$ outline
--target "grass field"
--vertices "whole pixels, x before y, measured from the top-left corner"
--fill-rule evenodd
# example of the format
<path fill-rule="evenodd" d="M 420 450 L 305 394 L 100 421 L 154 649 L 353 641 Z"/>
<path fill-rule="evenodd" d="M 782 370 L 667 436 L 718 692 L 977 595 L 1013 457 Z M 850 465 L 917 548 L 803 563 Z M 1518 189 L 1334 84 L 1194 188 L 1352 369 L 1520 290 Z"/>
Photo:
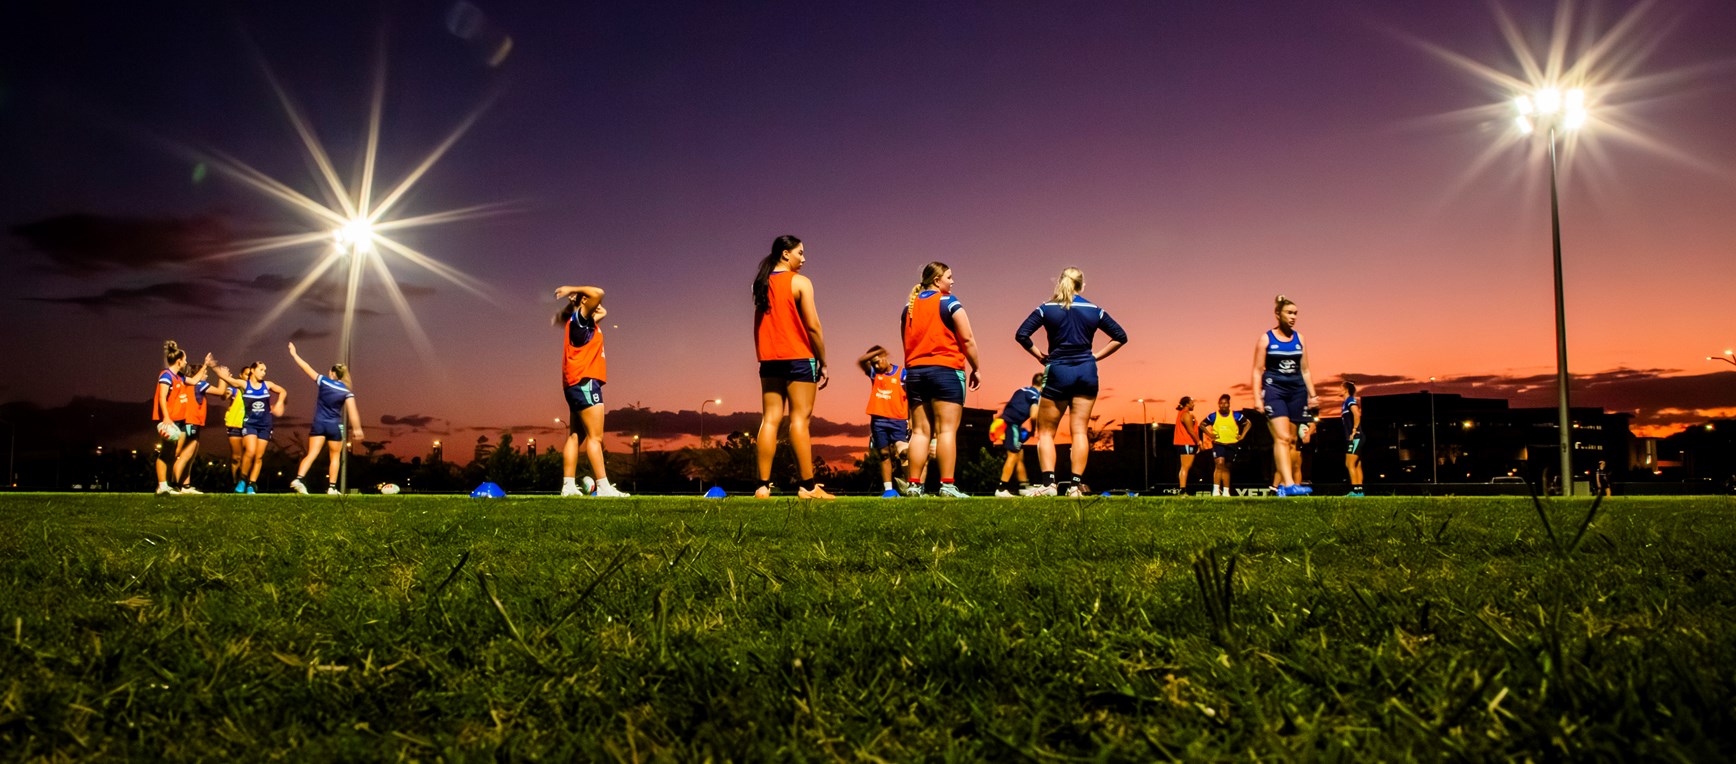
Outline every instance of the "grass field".
<path fill-rule="evenodd" d="M 1567 758 L 1729 760 L 1736 751 L 1736 504 L 1725 498 L 1608 500 L 1581 535 L 1589 501 L 1555 501 L 1544 520 L 1529 499 L 1341 499 L 845 500 L 827 504 L 674 499 L 485 501 L 442 497 L 200 497 L 9 495 L 0 498 L 0 756 L 7 758 L 396 758 L 1148 760 L 1174 758 Z"/>

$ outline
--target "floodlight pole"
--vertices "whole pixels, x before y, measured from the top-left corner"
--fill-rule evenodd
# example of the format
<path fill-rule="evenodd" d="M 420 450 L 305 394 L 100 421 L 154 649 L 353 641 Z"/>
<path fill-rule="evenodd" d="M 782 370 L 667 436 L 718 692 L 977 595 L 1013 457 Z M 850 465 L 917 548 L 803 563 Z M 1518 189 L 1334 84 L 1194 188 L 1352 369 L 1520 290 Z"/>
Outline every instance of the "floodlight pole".
<path fill-rule="evenodd" d="M 353 330 L 356 304 L 362 272 L 361 263 L 364 253 L 362 243 L 352 240 L 348 245 L 350 263 L 340 349 L 339 353 L 349 378 L 353 379 L 352 353 L 353 349 Z M 347 495 L 351 447 L 347 415 L 340 417 L 339 430 L 342 443 L 338 489 L 341 494 Z"/>
<path fill-rule="evenodd" d="M 1556 326 L 1556 340 L 1561 496 L 1573 495 L 1572 440 L 1570 429 L 1569 383 L 1562 269 L 1562 252 L 1557 177 L 1557 135 L 1556 120 L 1550 120 L 1548 140 L 1549 148 L 1555 320 Z"/>

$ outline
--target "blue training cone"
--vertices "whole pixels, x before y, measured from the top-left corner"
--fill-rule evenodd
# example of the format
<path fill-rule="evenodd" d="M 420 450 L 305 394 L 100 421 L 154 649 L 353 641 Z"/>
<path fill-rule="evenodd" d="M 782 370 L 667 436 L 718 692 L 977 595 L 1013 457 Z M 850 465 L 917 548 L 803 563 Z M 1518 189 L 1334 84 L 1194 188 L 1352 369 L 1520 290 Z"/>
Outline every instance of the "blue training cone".
<path fill-rule="evenodd" d="M 470 494 L 470 498 L 504 498 L 506 494 L 498 485 L 492 482 L 483 482 L 474 490 Z"/>
<path fill-rule="evenodd" d="M 713 486 L 703 494 L 703 498 L 714 499 L 719 499 L 726 498 L 727 496 L 726 492 L 719 486 Z"/>

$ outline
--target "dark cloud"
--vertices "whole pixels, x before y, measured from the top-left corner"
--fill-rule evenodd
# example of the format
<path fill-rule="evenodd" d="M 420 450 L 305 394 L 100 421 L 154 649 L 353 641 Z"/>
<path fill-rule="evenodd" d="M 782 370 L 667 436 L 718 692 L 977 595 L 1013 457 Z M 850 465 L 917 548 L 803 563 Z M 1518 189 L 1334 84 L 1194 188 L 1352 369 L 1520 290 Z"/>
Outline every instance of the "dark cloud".
<path fill-rule="evenodd" d="M 184 263 L 220 250 L 230 244 L 233 236 L 227 226 L 214 217 L 172 218 L 134 218 L 75 213 L 12 226 L 11 232 L 47 260 L 53 269 L 83 275 L 107 271 L 147 269 Z"/>
<path fill-rule="evenodd" d="M 304 328 L 297 328 L 289 336 L 290 341 L 308 340 L 325 338 L 329 336 L 333 333 L 328 330 L 312 330 Z"/>
<path fill-rule="evenodd" d="M 198 311 L 221 312 L 227 310 L 225 303 L 226 290 L 206 281 L 160 283 L 141 287 L 113 287 L 91 295 L 56 297 L 29 297 L 25 300 L 77 306 L 101 313 L 109 310 L 164 307 L 192 309 Z"/>
<path fill-rule="evenodd" d="M 379 420 L 381 424 L 389 426 L 397 426 L 406 427 L 417 431 L 426 429 L 435 421 L 441 421 L 437 417 L 422 415 L 412 415 L 398 416 L 386 414 L 380 416 Z"/>

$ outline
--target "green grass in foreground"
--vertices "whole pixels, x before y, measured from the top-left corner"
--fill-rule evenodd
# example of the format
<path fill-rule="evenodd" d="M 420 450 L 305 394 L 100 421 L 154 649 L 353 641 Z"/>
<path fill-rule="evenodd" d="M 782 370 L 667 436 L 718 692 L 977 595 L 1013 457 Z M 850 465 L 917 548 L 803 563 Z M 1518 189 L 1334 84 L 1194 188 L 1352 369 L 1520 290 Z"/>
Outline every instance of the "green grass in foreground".
<path fill-rule="evenodd" d="M 480 501 L 430 497 L 14 496 L 0 497 L 0 750 L 9 758 L 366 758 L 975 759 L 1276 757 L 1382 759 L 1572 758 L 1726 760 L 1736 755 L 1736 507 L 1727 499 L 1610 499 L 1572 550 L 1589 501 L 1551 503 L 1548 530 L 1528 499 L 1171 499 L 770 502 L 673 499 Z"/>

